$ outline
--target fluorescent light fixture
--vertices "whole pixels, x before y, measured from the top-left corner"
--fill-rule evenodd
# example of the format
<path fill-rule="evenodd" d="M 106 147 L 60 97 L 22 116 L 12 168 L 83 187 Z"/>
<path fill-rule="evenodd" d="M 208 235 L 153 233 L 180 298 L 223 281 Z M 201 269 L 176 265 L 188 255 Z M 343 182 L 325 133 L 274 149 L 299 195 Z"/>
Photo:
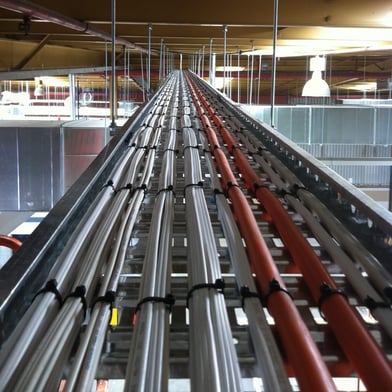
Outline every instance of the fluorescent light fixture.
<path fill-rule="evenodd" d="M 346 87 L 348 89 L 356 90 L 365 92 L 366 91 L 375 91 L 377 88 L 377 83 L 375 82 L 365 82 L 361 83 L 357 83 L 357 84 Z"/>
<path fill-rule="evenodd" d="M 391 27 L 392 27 L 392 12 L 388 12 L 390 13 L 385 14 L 380 20 L 381 23 L 386 26 Z"/>
<path fill-rule="evenodd" d="M 287 46 L 282 46 L 277 48 L 276 49 L 276 57 L 282 58 L 285 57 L 291 57 L 306 56 L 313 55 L 316 49 L 309 47 Z M 240 54 L 250 56 L 273 56 L 273 51 L 272 46 L 271 48 L 261 49 L 251 51 L 243 52 Z"/>
<path fill-rule="evenodd" d="M 65 80 L 59 77 L 46 76 L 42 76 L 39 78 L 45 86 L 60 87 L 66 87 L 69 85 L 69 81 L 67 80 Z"/>
<path fill-rule="evenodd" d="M 230 72 L 235 72 L 242 71 L 246 68 L 242 67 L 234 66 L 229 66 L 223 67 L 225 66 L 218 66 L 220 67 L 216 67 L 216 71 L 220 71 L 225 72 L 223 71 Z"/>
<path fill-rule="evenodd" d="M 296 29 L 290 28 L 286 29 L 287 36 L 283 30 L 276 48 L 276 56 L 281 58 L 288 57 L 313 56 L 315 52 L 324 55 L 338 53 L 352 53 L 364 51 L 390 50 L 392 38 L 392 29 L 387 27 L 373 28 L 351 28 L 321 27 L 310 27 Z M 242 52 L 243 55 L 252 56 L 271 56 L 273 51 L 272 46 L 268 45 L 258 46 L 257 50 Z M 392 12 L 386 13 L 383 19 L 377 20 L 387 26 L 392 26 Z M 287 38 L 290 34 L 294 34 L 295 39 Z"/>
<path fill-rule="evenodd" d="M 392 46 L 390 45 L 385 45 L 381 46 L 361 47 L 356 48 L 336 49 L 336 50 L 324 52 L 326 54 L 347 54 L 354 53 L 380 51 L 380 50 L 385 51 L 387 51 L 392 50 Z"/>
<path fill-rule="evenodd" d="M 327 45 L 324 45 L 320 40 L 316 46 L 314 40 L 310 46 L 286 46 L 278 47 L 276 51 L 276 57 L 281 58 L 295 57 L 312 56 L 316 52 L 322 53 L 323 55 L 334 54 L 345 54 L 362 52 L 385 51 L 392 50 L 392 46 L 384 43 L 375 46 L 374 43 L 363 41 L 357 41 L 361 46 L 346 45 L 341 41 L 338 45 L 331 42 Z M 246 52 L 242 52 L 242 55 L 252 56 L 272 56 L 272 48 L 265 48 Z"/>

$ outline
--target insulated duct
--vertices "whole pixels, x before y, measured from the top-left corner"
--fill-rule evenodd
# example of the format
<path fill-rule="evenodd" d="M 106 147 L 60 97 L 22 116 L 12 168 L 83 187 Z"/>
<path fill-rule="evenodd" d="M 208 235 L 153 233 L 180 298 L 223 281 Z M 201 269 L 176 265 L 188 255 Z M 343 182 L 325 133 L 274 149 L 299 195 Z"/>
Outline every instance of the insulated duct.
<path fill-rule="evenodd" d="M 0 7 L 15 12 L 22 13 L 26 17 L 31 19 L 34 18 L 47 21 L 51 23 L 63 26 L 72 30 L 75 30 L 88 35 L 99 37 L 106 41 L 111 41 L 111 35 L 103 31 L 92 28 L 87 23 L 46 8 L 28 1 L 14 0 L 0 0 Z M 130 42 L 122 38 L 116 37 L 116 42 L 128 48 L 136 50 L 142 53 L 148 53 L 147 49 Z"/>

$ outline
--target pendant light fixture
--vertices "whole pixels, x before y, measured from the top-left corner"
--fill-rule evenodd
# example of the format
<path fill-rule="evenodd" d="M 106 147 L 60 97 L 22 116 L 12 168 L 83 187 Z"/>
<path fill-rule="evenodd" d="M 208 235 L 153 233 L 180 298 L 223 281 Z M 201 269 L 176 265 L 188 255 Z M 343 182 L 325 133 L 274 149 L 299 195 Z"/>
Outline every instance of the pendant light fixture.
<path fill-rule="evenodd" d="M 312 73 L 311 79 L 306 82 L 303 88 L 302 96 L 319 97 L 330 97 L 330 89 L 326 81 L 322 79 L 322 71 L 325 71 L 326 65 L 326 61 L 325 57 L 317 56 L 310 59 L 310 65 L 309 69 Z"/>

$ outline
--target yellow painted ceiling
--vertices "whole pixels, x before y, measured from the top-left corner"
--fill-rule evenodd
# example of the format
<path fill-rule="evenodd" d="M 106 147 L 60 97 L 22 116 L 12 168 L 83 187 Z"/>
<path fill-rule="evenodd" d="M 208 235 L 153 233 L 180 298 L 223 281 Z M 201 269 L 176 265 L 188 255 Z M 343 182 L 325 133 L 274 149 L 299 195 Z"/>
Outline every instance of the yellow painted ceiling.
<path fill-rule="evenodd" d="M 307 69 L 310 56 L 318 54 L 327 56 L 327 67 L 325 77 L 332 89 L 333 94 L 336 90 L 392 77 L 392 2 L 384 0 L 280 0 L 278 5 L 277 76 L 277 95 L 299 95 L 305 81 L 309 76 Z M 118 65 L 124 64 L 123 41 L 134 44 L 138 50 L 131 49 L 126 53 L 130 62 L 130 71 L 140 75 L 142 63 L 139 49 L 147 51 L 149 30 L 151 34 L 151 48 L 154 54 L 151 59 L 152 85 L 156 87 L 159 70 L 160 52 L 162 48 L 173 54 L 175 65 L 179 66 L 179 53 L 183 54 L 183 67 L 193 66 L 192 59 L 205 52 L 204 70 L 208 70 L 208 59 L 210 48 L 217 54 L 217 66 L 223 65 L 224 37 L 224 26 L 227 26 L 226 41 L 226 50 L 233 65 L 238 65 L 238 54 L 254 49 L 263 51 L 253 61 L 254 72 L 262 71 L 261 94 L 269 95 L 274 12 L 274 0 L 249 0 L 241 2 L 211 1 L 186 2 L 177 0 L 159 1 L 155 0 L 135 2 L 116 0 L 116 33 L 122 41 L 116 47 Z M 88 34 L 89 29 L 111 35 L 111 0 L 96 0 L 38 1 L 0 0 L 0 79 L 7 79 L 7 71 L 24 71 L 41 69 L 43 75 L 46 69 L 77 67 L 106 67 L 110 63 L 111 43 L 94 34 Z M 77 31 L 66 26 L 69 20 L 77 21 L 86 28 Z M 247 70 L 252 65 L 246 55 L 240 55 L 240 65 Z M 26 8 L 40 11 L 38 15 L 22 9 L 27 4 Z M 143 68 L 147 64 L 143 53 Z M 53 23 L 53 15 L 59 18 Z"/>

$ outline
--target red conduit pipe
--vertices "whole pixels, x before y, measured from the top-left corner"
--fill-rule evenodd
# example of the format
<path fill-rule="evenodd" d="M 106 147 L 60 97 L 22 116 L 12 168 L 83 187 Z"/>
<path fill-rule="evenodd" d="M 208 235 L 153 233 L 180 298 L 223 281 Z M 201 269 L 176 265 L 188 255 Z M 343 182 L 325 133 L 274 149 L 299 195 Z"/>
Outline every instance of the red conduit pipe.
<path fill-rule="evenodd" d="M 234 156 L 235 162 L 240 171 L 248 188 L 252 190 L 267 212 L 272 218 L 275 226 L 291 254 L 294 261 L 302 272 L 304 279 L 316 301 L 320 300 L 322 286 L 326 284 L 333 293 L 337 288 L 333 280 L 311 247 L 281 204 L 268 189 L 257 175 L 249 163 L 245 155 L 237 148 L 234 140 L 230 133 L 223 125 L 220 120 L 217 125 L 223 139 L 227 145 L 230 153 Z M 392 390 L 392 369 L 388 360 L 377 343 L 365 328 L 359 317 L 353 310 L 344 296 L 340 295 L 327 295 L 322 304 L 322 310 L 347 357 L 351 362 L 366 386 L 370 391 L 385 390 Z"/>
<path fill-rule="evenodd" d="M 288 357 L 302 390 L 307 391 L 334 391 L 335 387 L 324 362 L 317 348 L 299 314 L 291 298 L 282 291 L 277 291 L 269 297 L 268 308 L 276 321 L 276 326 L 285 348 Z M 213 153 L 222 176 L 224 184 L 229 184 L 228 192 L 233 204 L 233 209 L 241 232 L 246 242 L 248 255 L 253 269 L 256 274 L 256 279 L 264 294 L 270 291 L 270 281 L 276 280 L 283 289 L 284 284 L 260 232 L 259 228 L 246 199 L 235 180 L 226 157 L 222 151 L 217 147 Z M 208 132 L 212 133 L 214 131 L 209 127 Z"/>
<path fill-rule="evenodd" d="M 392 390 L 392 370 L 389 362 L 379 346 L 365 328 L 358 316 L 353 310 L 346 299 L 341 295 L 330 295 L 323 301 L 322 310 L 337 338 L 347 357 L 352 363 L 354 367 L 369 390 L 373 391 L 380 390 L 380 386 L 384 385 L 383 390 Z M 256 196 L 273 218 L 274 223 L 293 258 L 294 262 L 298 265 L 315 300 L 319 301 L 321 293 L 319 288 L 326 283 L 331 290 L 336 290 L 336 285 L 318 258 L 309 244 L 299 231 L 278 200 L 265 188 L 257 188 Z"/>
<path fill-rule="evenodd" d="M 0 235 L 0 246 L 4 246 L 11 249 L 14 252 L 19 249 L 19 248 L 22 244 L 22 242 L 17 239 L 16 238 L 4 235 Z"/>
<path fill-rule="evenodd" d="M 302 391 L 336 391 L 333 381 L 316 345 L 301 318 L 292 300 L 286 292 L 277 290 L 268 297 L 268 307 L 276 322 L 276 327 L 286 351 L 287 356 L 293 368 Z M 221 173 L 223 181 L 232 201 L 233 212 L 237 219 L 240 231 L 246 243 L 248 256 L 256 276 L 256 280 L 263 293 L 268 293 L 270 289 L 270 282 L 276 280 L 284 290 L 284 283 L 281 278 L 260 231 L 251 209 L 245 197 L 239 188 L 226 157 L 219 147 L 219 143 L 215 133 L 210 126 L 205 129 L 214 157 Z M 204 117 L 204 111 L 198 107 L 200 103 L 191 88 L 199 114 L 200 112 Z M 206 122 L 202 120 L 203 125 Z"/>

